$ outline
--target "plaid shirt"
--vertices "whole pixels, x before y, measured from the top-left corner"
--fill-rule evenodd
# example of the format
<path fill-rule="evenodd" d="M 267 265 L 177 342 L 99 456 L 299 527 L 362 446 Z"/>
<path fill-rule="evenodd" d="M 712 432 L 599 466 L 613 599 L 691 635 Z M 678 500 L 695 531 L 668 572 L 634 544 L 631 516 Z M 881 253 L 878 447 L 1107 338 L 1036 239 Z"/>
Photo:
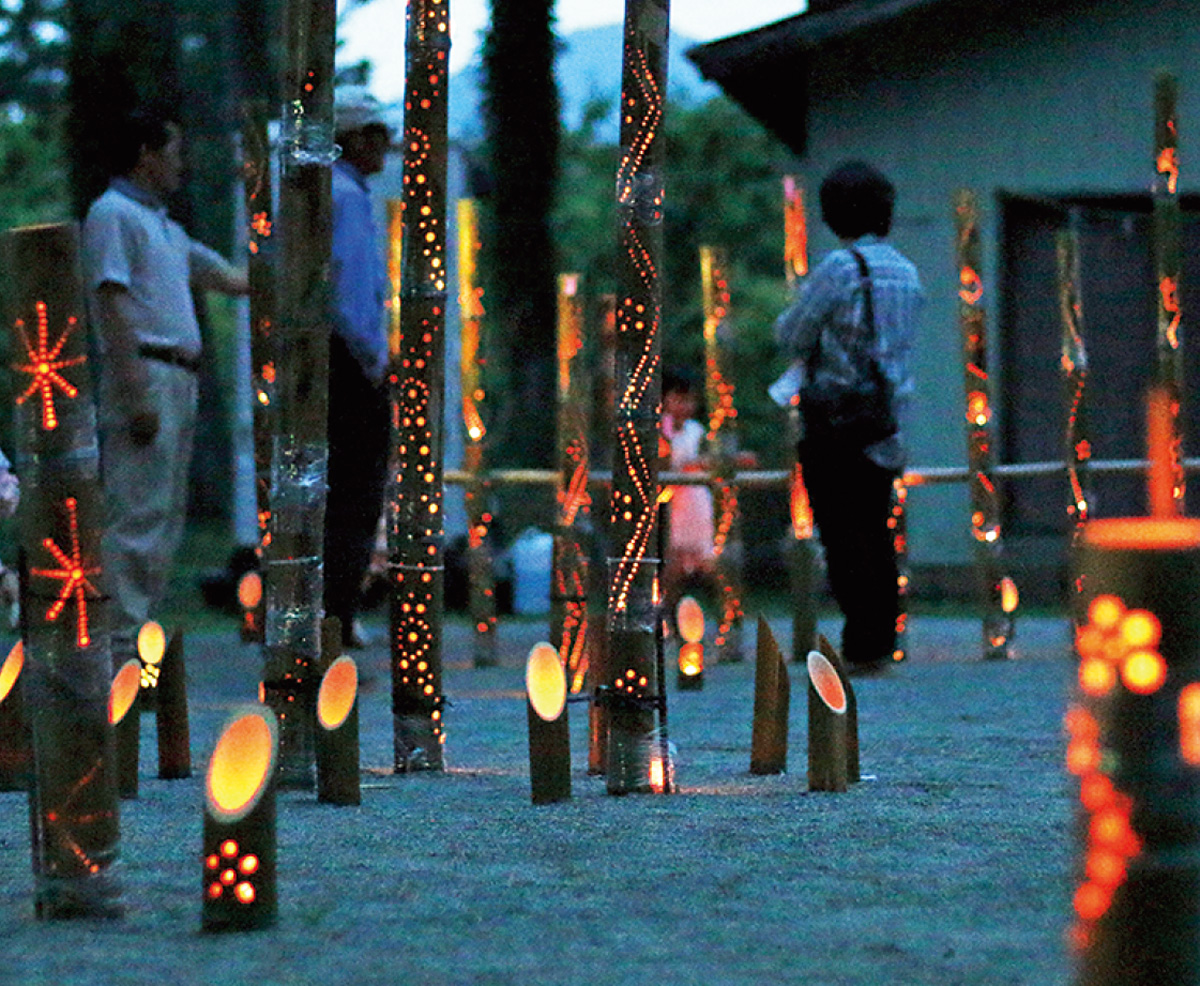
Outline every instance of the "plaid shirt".
<path fill-rule="evenodd" d="M 792 361 L 808 361 L 819 338 L 823 357 L 817 367 L 805 367 L 807 376 L 816 373 L 848 385 L 856 384 L 854 364 L 846 355 L 853 342 L 867 331 L 863 316 L 863 297 L 860 270 L 848 247 L 831 251 L 802 283 L 793 304 L 780 315 L 775 324 L 775 337 L 784 356 Z M 902 470 L 904 463 L 903 438 L 906 414 L 914 387 L 908 359 L 924 297 L 915 266 L 893 247 L 870 234 L 850 244 L 863 255 L 870 272 L 875 319 L 876 355 L 883 371 L 893 384 L 900 433 L 867 449 L 868 457 L 884 468 Z"/>

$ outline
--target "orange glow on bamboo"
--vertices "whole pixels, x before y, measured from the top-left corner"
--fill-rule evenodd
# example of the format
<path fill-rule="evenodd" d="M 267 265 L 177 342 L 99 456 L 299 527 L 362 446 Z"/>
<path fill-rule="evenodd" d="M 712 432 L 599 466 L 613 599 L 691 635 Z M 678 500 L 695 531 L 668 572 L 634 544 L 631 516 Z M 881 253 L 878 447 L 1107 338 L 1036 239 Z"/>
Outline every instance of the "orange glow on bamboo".
<path fill-rule="evenodd" d="M 166 643 L 165 633 L 161 625 L 154 621 L 148 621 L 140 628 L 137 639 L 137 651 L 142 662 L 149 665 L 159 665 L 163 659 Z"/>
<path fill-rule="evenodd" d="M 220 820 L 231 821 L 243 817 L 252 810 L 267 785 L 274 765 L 278 740 L 278 728 L 273 714 L 267 709 L 254 709 L 238 715 L 225 729 L 218 741 L 211 760 L 206 781 L 206 796 L 210 812 Z M 226 855 L 236 855 L 237 845 L 233 844 L 231 853 L 226 852 L 231 839 L 220 850 Z"/>
<path fill-rule="evenodd" d="M 49 537 L 42 541 L 42 546 L 59 566 L 58 568 L 30 568 L 30 575 L 61 581 L 62 585 L 55 601 L 45 613 L 46 622 L 55 622 L 73 597 L 76 605 L 76 646 L 82 648 L 91 644 L 88 615 L 87 600 L 89 594 L 94 598 L 100 594 L 87 577 L 100 573 L 100 566 L 89 567 L 84 564 L 78 524 L 77 501 L 74 497 L 68 497 L 64 504 L 67 512 L 70 543 L 70 555 Z"/>
<path fill-rule="evenodd" d="M 535 712 L 542 719 L 547 722 L 557 720 L 565 707 L 567 692 L 566 677 L 557 650 L 548 643 L 539 643 L 533 647 L 527 659 L 526 672 L 526 688 L 529 701 Z"/>
<path fill-rule="evenodd" d="M 1094 697 L 1098 697 L 1108 694 L 1116 684 L 1117 676 L 1116 670 L 1111 664 L 1101 659 L 1089 658 L 1082 661 L 1079 668 L 1079 681 L 1080 687 L 1084 693 Z"/>
<path fill-rule="evenodd" d="M 1135 694 L 1148 695 L 1159 690 L 1165 682 L 1167 671 L 1165 661 L 1158 652 L 1150 650 L 1137 650 L 1126 657 L 1121 666 L 1121 678 L 1126 687 Z"/>
<path fill-rule="evenodd" d="M 78 319 L 74 316 L 69 317 L 65 328 L 54 344 L 50 345 L 48 310 L 45 302 L 39 301 L 34 304 L 37 323 L 36 342 L 31 342 L 26 333 L 24 320 L 18 319 L 15 324 L 28 362 L 14 364 L 12 369 L 31 375 L 31 381 L 27 389 L 15 398 L 15 404 L 20 405 L 36 394 L 40 399 L 42 407 L 42 426 L 45 431 L 57 428 L 58 417 L 53 395 L 56 389 L 69 399 L 75 398 L 79 391 L 58 371 L 86 362 L 85 355 L 61 360 L 61 354 L 70 336 L 78 326 Z"/>
<path fill-rule="evenodd" d="M 793 467 L 790 485 L 790 506 L 793 534 L 796 540 L 803 540 L 812 539 L 814 532 L 814 521 L 807 489 L 804 483 L 802 468 L 799 463 L 795 463 Z"/>
<path fill-rule="evenodd" d="M 1149 487 L 1150 515 L 1156 518 L 1168 518 L 1178 515 L 1181 505 L 1175 494 L 1176 490 L 1172 450 L 1175 443 L 1175 421 L 1177 414 L 1177 407 L 1170 394 L 1165 388 L 1156 387 L 1151 389 L 1147 399 L 1147 444 L 1150 463 L 1148 481 Z"/>
<path fill-rule="evenodd" d="M 809 270 L 808 258 L 806 213 L 803 187 L 794 176 L 783 176 L 785 247 L 784 248 L 785 268 L 789 282 L 807 275 Z"/>
<path fill-rule="evenodd" d="M 119 669 L 111 685 L 108 707 L 109 722 L 113 725 L 119 724 L 132 707 L 140 689 L 141 665 L 137 659 L 130 659 Z"/>
<path fill-rule="evenodd" d="M 687 642 L 681 646 L 678 659 L 678 671 L 686 677 L 695 677 L 703 672 L 704 666 L 703 644 L 696 642 Z"/>
<path fill-rule="evenodd" d="M 0 669 L 0 703 L 2 703 L 12 690 L 18 680 L 24 664 L 24 654 L 22 641 L 18 640 L 12 647 Z"/>
<path fill-rule="evenodd" d="M 1114 550 L 1165 550 L 1200 547 L 1200 519 L 1168 516 L 1145 518 L 1109 518 L 1089 521 L 1083 528 L 1083 541 L 1089 546 Z"/>
<path fill-rule="evenodd" d="M 246 572 L 239 581 L 237 589 L 238 601 L 243 608 L 249 610 L 255 609 L 261 604 L 263 588 L 261 575 L 257 572 Z"/>
<path fill-rule="evenodd" d="M 1001 608 L 1007 615 L 1015 612 L 1019 605 L 1019 591 L 1014 580 L 1010 576 L 1005 576 L 1000 583 Z"/>
<path fill-rule="evenodd" d="M 1190 765 L 1200 766 L 1200 683 L 1191 683 L 1181 689 L 1178 701 L 1178 710 L 1180 753 L 1183 760 Z"/>
<path fill-rule="evenodd" d="M 663 793 L 666 789 L 666 772 L 662 755 L 660 752 L 656 751 L 652 756 L 649 766 L 649 780 L 651 789 L 655 793 Z"/>
<path fill-rule="evenodd" d="M 684 596 L 679 601 L 676 611 L 676 619 L 680 634 L 687 643 L 698 643 L 704 639 L 705 622 L 702 608 L 696 599 L 690 596 Z"/>
<path fill-rule="evenodd" d="M 317 703 L 317 721 L 325 730 L 332 730 L 341 726 L 352 711 L 357 696 L 358 680 L 357 666 L 352 657 L 342 656 L 334 661 L 324 675 L 318 692 Z"/>
<path fill-rule="evenodd" d="M 809 678 L 818 695 L 828 708 L 835 713 L 844 713 L 847 708 L 847 697 L 840 676 L 830 661 L 818 651 L 811 651 L 807 657 L 807 667 Z"/>

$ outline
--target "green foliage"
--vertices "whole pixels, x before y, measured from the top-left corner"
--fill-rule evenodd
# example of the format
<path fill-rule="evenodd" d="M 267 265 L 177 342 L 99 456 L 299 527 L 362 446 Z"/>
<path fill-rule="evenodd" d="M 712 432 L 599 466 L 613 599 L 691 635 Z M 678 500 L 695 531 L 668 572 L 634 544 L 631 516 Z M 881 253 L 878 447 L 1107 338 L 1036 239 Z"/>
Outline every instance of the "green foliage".
<path fill-rule="evenodd" d="M 722 97 L 694 107 L 668 106 L 666 117 L 666 195 L 663 285 L 665 363 L 688 366 L 698 374 L 704 369 L 703 316 L 698 250 L 703 244 L 723 248 L 728 255 L 732 321 L 737 341 L 733 366 L 742 446 L 756 452 L 763 466 L 784 467 L 791 454 L 779 439 L 781 415 L 765 392 L 780 369 L 771 335 L 772 323 L 787 301 L 783 270 L 782 176 L 797 166 L 787 150 L 734 104 Z M 564 134 L 559 198 L 555 214 L 555 231 L 562 269 L 583 272 L 587 291 L 594 295 L 614 291 L 614 259 L 617 237 L 613 184 L 618 158 L 617 148 L 592 141 L 592 123 L 607 110 L 602 103 L 591 107 L 580 130 Z"/>
<path fill-rule="evenodd" d="M 28 116 L 20 123 L 8 122 L 0 118 L 0 230 L 17 226 L 65 220 L 69 218 L 69 194 L 63 146 L 51 128 L 41 126 L 33 116 Z"/>

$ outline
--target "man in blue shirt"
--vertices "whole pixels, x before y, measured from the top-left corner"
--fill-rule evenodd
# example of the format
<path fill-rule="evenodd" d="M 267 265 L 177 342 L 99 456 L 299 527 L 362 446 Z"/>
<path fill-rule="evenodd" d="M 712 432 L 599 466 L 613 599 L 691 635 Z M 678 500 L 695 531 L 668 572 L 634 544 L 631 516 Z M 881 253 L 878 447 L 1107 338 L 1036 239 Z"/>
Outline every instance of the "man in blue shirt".
<path fill-rule="evenodd" d="M 382 170 L 391 144 L 391 133 L 379 103 L 361 87 L 344 86 L 335 93 L 335 130 L 342 154 L 333 167 L 333 228 L 332 251 L 333 329 L 330 343 L 328 443 L 329 448 L 324 571 L 324 602 L 326 615 L 340 618 L 344 645 L 362 646 L 354 627 L 361 590 L 384 500 L 389 440 L 389 406 L 385 380 L 388 352 L 385 312 L 387 293 L 386 271 L 366 179 Z"/>
<path fill-rule="evenodd" d="M 804 422 L 808 434 L 800 442 L 799 455 L 815 521 L 825 550 L 830 587 L 845 619 L 841 648 L 851 669 L 866 674 L 886 668 L 893 657 L 898 606 L 898 575 L 889 520 L 893 482 L 905 466 L 904 419 L 913 386 L 908 363 L 923 295 L 915 266 L 885 240 L 891 226 L 895 191 L 886 177 L 869 165 L 854 161 L 836 168 L 821 184 L 820 199 L 823 220 L 841 240 L 841 248 L 830 252 L 803 283 L 795 301 L 776 321 L 775 334 L 784 357 L 804 364 L 804 386 L 828 392 L 870 390 L 857 350 L 865 346 L 889 383 L 898 431 L 863 447 L 829 438 L 823 422 Z"/>

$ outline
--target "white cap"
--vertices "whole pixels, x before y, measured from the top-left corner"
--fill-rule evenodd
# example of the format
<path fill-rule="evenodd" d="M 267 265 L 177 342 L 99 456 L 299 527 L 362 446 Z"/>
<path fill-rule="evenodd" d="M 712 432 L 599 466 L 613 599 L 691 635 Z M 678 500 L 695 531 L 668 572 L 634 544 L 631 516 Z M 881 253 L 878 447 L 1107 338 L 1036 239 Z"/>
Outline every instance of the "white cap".
<path fill-rule="evenodd" d="M 392 130 L 385 116 L 385 109 L 378 99 L 363 86 L 355 85 L 345 85 L 336 87 L 334 100 L 335 122 L 335 131 L 339 134 L 363 129 L 370 126 L 384 127 L 391 134 Z"/>

